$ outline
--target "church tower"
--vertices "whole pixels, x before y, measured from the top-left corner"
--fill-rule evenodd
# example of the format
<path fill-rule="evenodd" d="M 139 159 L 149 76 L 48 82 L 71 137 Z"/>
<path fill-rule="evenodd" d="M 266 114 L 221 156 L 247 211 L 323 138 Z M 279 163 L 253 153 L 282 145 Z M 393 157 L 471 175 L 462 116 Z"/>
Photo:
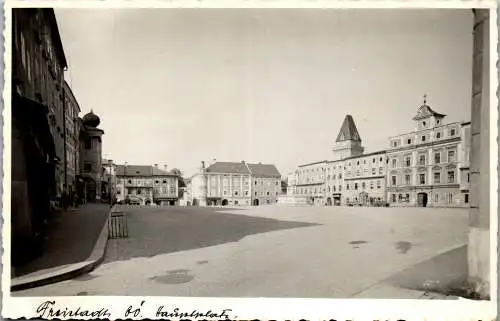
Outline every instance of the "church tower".
<path fill-rule="evenodd" d="M 364 150 L 361 144 L 361 139 L 356 127 L 353 119 L 351 115 L 346 115 L 346 116 L 339 132 L 335 143 L 332 149 L 333 153 L 333 160 L 338 160 L 353 156 L 359 156 L 363 154 Z"/>

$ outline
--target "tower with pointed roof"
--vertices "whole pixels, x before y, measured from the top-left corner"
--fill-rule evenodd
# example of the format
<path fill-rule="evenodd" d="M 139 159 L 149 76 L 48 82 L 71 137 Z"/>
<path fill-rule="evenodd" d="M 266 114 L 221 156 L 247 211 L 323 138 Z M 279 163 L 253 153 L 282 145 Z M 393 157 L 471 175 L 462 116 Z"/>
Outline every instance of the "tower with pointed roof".
<path fill-rule="evenodd" d="M 354 156 L 359 156 L 363 154 L 364 148 L 361 144 L 361 139 L 353 119 L 352 115 L 346 115 L 346 116 L 342 125 L 332 149 L 333 153 L 333 160 L 338 160 Z"/>

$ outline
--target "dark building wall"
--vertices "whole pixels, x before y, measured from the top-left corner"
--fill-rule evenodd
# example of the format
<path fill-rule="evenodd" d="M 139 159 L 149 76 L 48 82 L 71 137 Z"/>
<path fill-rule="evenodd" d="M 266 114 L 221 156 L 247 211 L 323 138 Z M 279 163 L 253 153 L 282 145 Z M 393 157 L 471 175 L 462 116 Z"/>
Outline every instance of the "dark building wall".
<path fill-rule="evenodd" d="M 13 9 L 12 62 L 12 86 L 14 92 L 24 97 L 42 104 L 48 108 L 47 118 L 55 146 L 56 155 L 60 162 L 56 169 L 56 184 L 60 187 L 64 174 L 64 140 L 63 81 L 63 72 L 66 67 L 66 62 L 53 10 L 47 9 L 27 8 L 29 9 Z"/>

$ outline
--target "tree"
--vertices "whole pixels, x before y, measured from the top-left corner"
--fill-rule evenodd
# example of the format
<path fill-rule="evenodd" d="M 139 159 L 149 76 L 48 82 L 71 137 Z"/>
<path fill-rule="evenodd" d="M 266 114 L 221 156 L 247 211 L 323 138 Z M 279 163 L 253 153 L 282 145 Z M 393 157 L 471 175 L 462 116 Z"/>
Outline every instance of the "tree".
<path fill-rule="evenodd" d="M 184 182 L 183 174 L 181 170 L 176 168 L 173 168 L 171 171 L 171 172 L 179 177 L 179 187 L 186 187 L 185 180 Z"/>
<path fill-rule="evenodd" d="M 288 185 L 288 178 L 286 177 L 281 179 L 281 190 L 283 194 L 286 194 Z"/>

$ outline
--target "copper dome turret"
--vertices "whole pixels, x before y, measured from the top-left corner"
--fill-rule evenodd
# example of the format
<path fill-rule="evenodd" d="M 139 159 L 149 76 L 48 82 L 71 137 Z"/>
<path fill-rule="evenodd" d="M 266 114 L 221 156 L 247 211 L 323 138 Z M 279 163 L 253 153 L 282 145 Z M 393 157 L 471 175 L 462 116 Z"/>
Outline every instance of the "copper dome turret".
<path fill-rule="evenodd" d="M 90 112 L 83 116 L 82 120 L 83 120 L 84 125 L 91 127 L 98 127 L 98 126 L 100 123 L 100 118 L 95 114 L 94 114 L 92 110 Z"/>

